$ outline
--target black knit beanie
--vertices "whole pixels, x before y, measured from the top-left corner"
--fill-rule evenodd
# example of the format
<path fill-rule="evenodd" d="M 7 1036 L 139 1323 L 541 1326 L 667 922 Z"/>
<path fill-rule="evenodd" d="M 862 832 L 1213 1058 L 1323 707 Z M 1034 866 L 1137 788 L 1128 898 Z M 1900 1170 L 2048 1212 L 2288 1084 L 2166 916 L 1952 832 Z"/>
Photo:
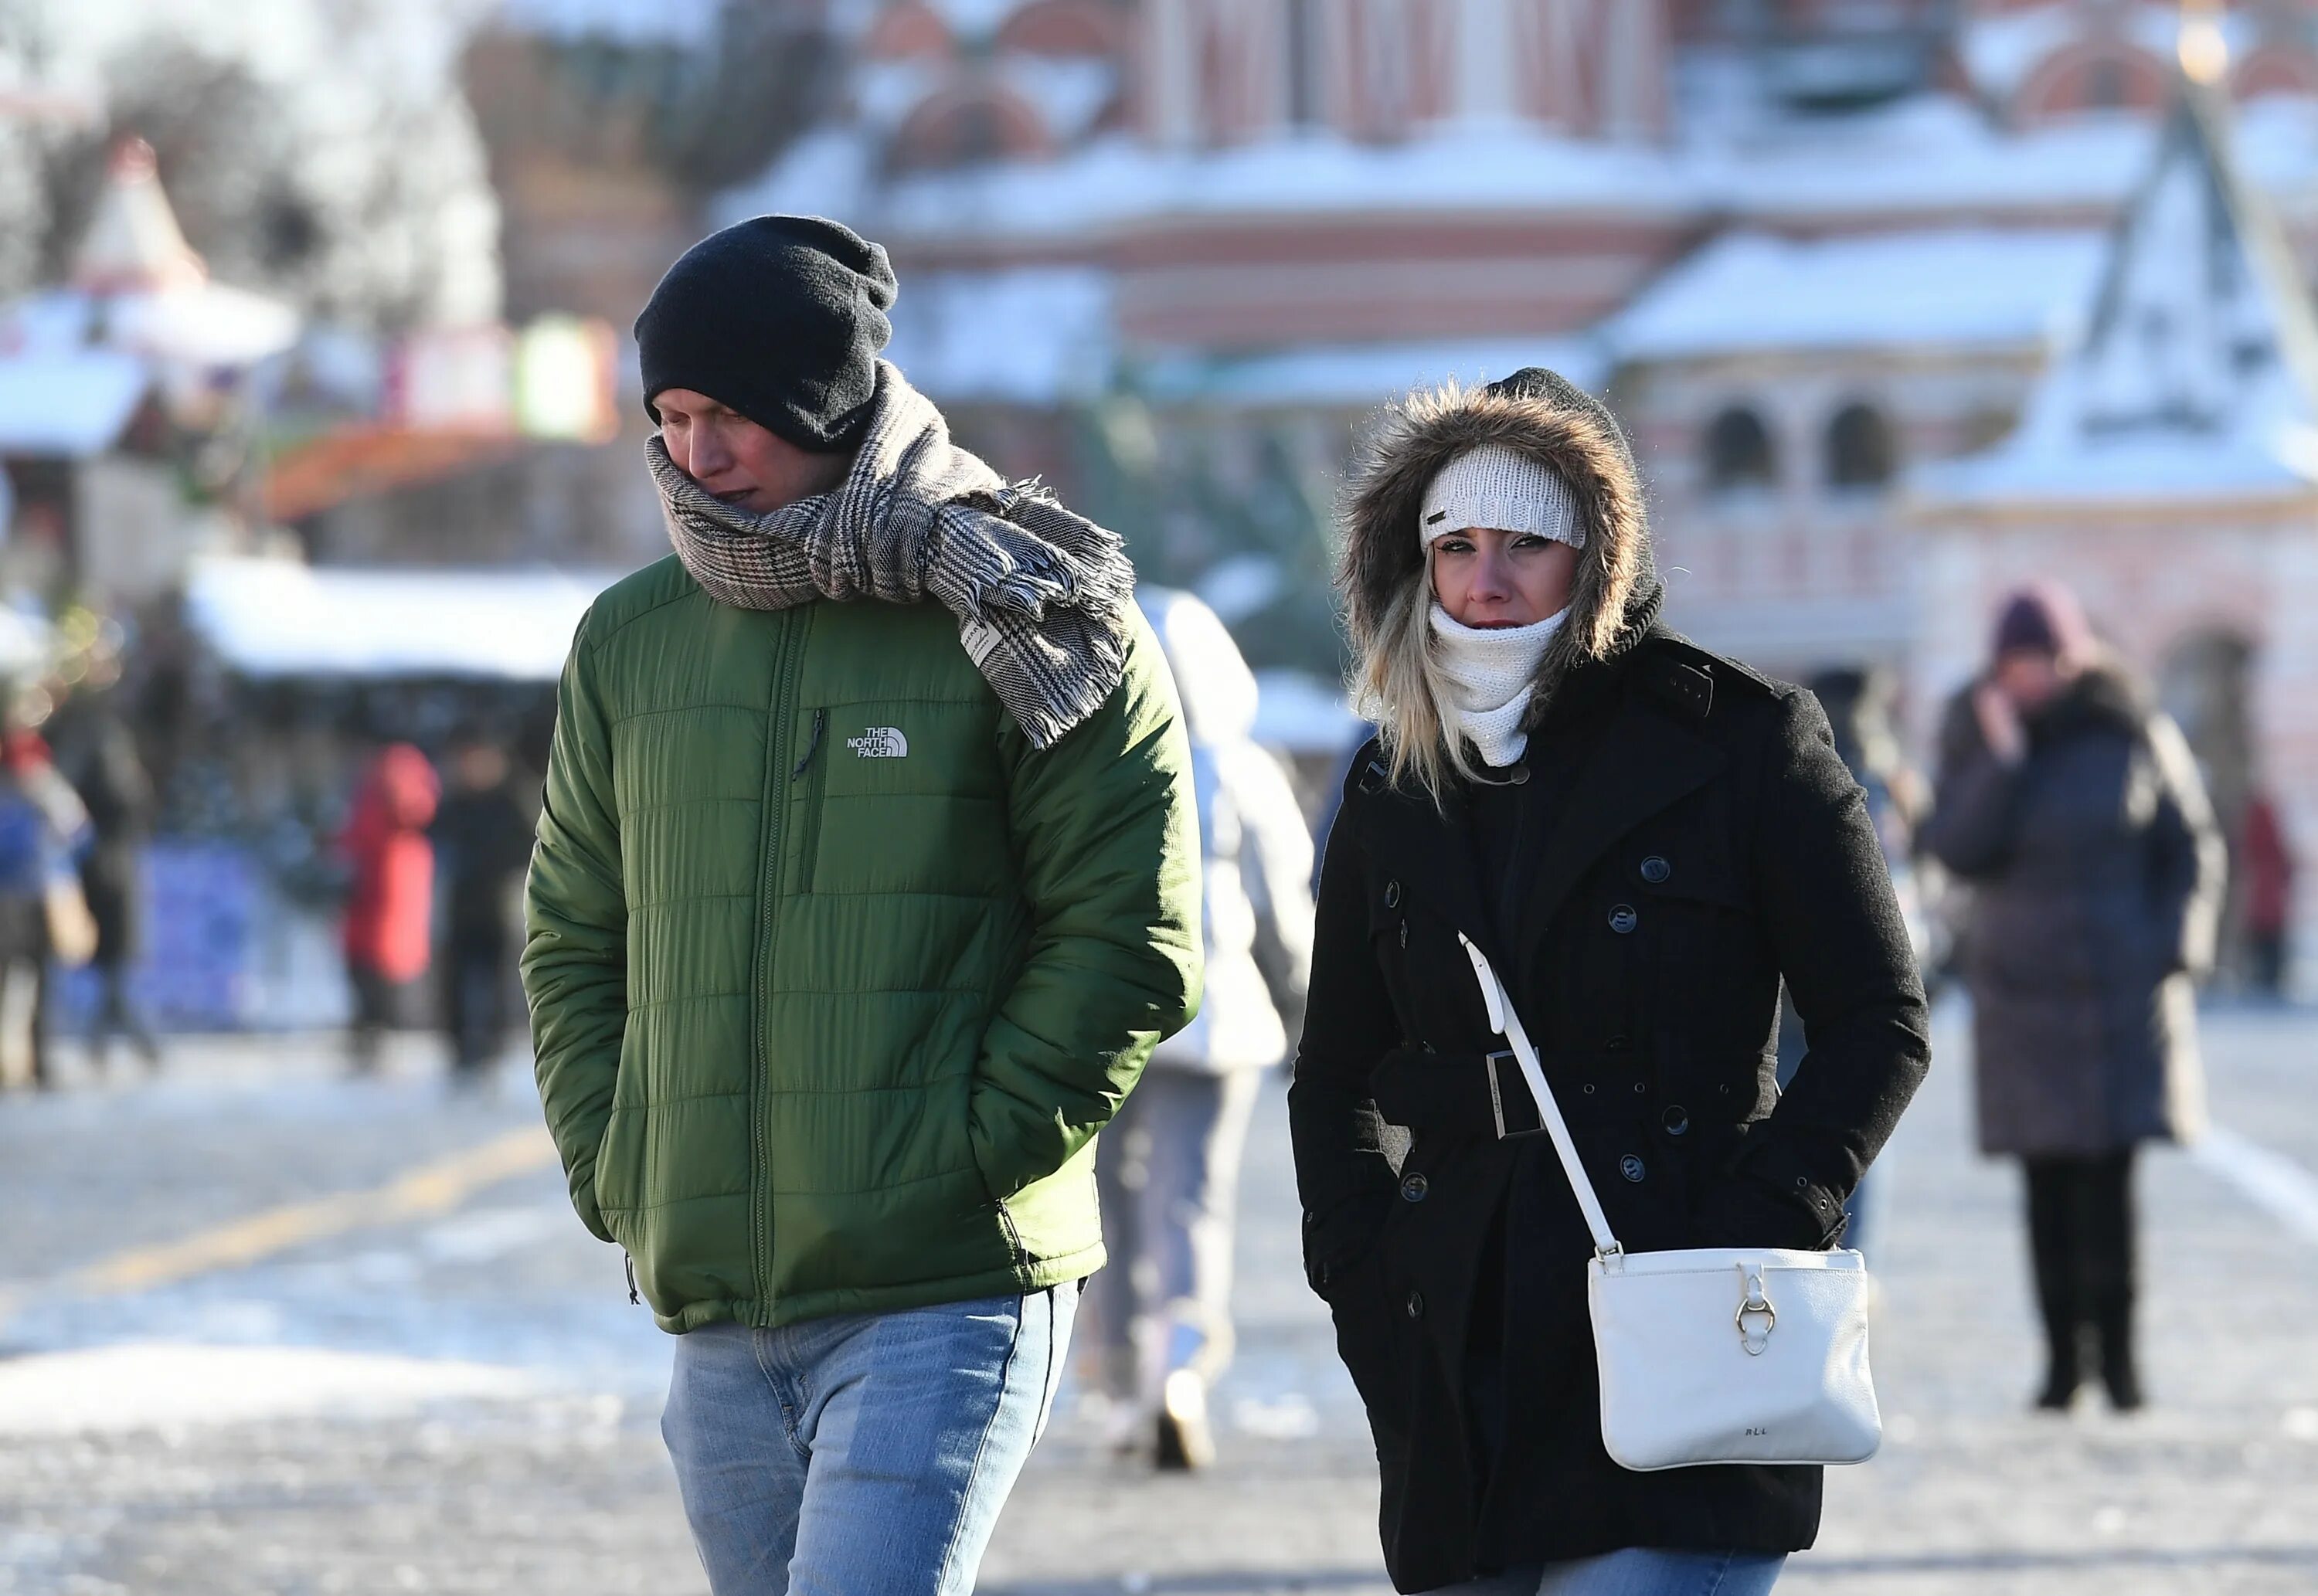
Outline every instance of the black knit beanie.
<path fill-rule="evenodd" d="M 834 453 L 858 444 L 875 399 L 876 358 L 890 337 L 889 310 L 898 289 L 885 250 L 840 224 L 821 218 L 768 215 L 732 225 L 696 244 L 669 268 L 635 322 L 646 408 L 658 425 L 657 394 L 671 387 L 696 390 L 804 449 Z"/>

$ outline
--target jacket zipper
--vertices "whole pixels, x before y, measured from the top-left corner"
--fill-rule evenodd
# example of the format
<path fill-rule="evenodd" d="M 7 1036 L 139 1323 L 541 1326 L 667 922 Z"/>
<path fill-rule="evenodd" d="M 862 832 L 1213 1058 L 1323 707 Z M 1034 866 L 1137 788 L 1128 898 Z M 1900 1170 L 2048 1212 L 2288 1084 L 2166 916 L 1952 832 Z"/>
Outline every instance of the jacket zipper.
<path fill-rule="evenodd" d="M 750 1077 L 751 1133 L 756 1178 L 751 1183 L 751 1217 L 760 1312 L 769 1316 L 772 1305 L 772 1229 L 768 1200 L 757 1200 L 772 1186 L 766 1128 L 766 1084 L 770 1066 L 768 1041 L 770 973 L 774 954 L 778 893 L 781 806 L 787 794 L 781 775 L 788 767 L 791 740 L 788 734 L 801 651 L 797 633 L 808 621 L 812 605 L 785 611 L 780 614 L 779 660 L 775 675 L 775 698 L 771 708 L 760 839 L 759 880 L 759 937 L 754 982 L 754 1042 Z"/>
<path fill-rule="evenodd" d="M 627 1287 L 628 1299 L 631 1305 L 640 1305 L 642 1301 L 638 1288 L 633 1255 L 624 1251 L 624 1265 Z"/>
<path fill-rule="evenodd" d="M 813 710 L 808 747 L 791 772 L 792 783 L 811 773 L 804 797 L 805 805 L 800 845 L 799 892 L 810 894 L 813 888 L 828 760 L 817 758 L 825 731 L 828 713 L 823 707 Z"/>

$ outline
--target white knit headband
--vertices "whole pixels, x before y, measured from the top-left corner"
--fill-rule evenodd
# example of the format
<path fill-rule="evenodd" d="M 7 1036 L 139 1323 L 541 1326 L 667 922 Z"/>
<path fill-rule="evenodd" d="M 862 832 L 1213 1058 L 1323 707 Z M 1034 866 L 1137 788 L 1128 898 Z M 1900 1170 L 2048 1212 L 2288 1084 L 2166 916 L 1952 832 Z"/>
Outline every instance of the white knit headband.
<path fill-rule="evenodd" d="M 1559 473 L 1508 445 L 1492 443 L 1476 446 L 1455 457 L 1437 472 L 1426 489 L 1419 516 L 1419 543 L 1427 550 L 1436 539 L 1476 527 L 1536 534 L 1581 550 L 1586 542 L 1575 496 Z"/>

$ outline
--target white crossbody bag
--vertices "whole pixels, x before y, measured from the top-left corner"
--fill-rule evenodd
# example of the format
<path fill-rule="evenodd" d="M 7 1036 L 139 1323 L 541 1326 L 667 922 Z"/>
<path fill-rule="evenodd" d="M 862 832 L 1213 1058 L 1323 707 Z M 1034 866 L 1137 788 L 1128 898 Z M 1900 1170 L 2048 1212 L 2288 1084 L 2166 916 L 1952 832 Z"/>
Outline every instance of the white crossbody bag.
<path fill-rule="evenodd" d="M 1568 1177 L 1596 1247 L 1588 1269 L 1588 1305 L 1598 1364 L 1602 1435 L 1609 1457 L 1626 1469 L 1643 1471 L 1714 1464 L 1850 1464 L 1868 1460 L 1880 1445 L 1881 1423 L 1868 1363 L 1868 1277 L 1859 1252 L 1716 1248 L 1627 1253 L 1614 1236 L 1521 1021 L 1484 954 L 1460 934 L 1478 978 L 1492 1027 L 1505 1038 Z"/>

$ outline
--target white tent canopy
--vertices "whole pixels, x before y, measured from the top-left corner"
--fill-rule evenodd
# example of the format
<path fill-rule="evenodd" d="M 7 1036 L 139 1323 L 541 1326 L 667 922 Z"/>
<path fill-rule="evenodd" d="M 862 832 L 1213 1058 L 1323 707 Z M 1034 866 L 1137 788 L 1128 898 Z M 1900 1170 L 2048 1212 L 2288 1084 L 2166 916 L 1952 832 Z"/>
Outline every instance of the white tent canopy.
<path fill-rule="evenodd" d="M 0 676 L 23 676 L 40 670 L 50 659 L 53 641 L 52 631 L 46 621 L 13 607 L 0 606 Z"/>
<path fill-rule="evenodd" d="M 0 454 L 83 458 L 109 450 L 120 438 L 152 383 L 144 361 L 112 350 L 85 348 L 63 352 L 40 352 L 0 360 Z"/>
<path fill-rule="evenodd" d="M 284 560 L 218 559 L 199 562 L 188 581 L 187 614 L 195 630 L 229 668 L 250 677 L 442 677 L 544 683 L 557 678 L 584 610 L 621 573 L 449 569 L 319 569 Z"/>

